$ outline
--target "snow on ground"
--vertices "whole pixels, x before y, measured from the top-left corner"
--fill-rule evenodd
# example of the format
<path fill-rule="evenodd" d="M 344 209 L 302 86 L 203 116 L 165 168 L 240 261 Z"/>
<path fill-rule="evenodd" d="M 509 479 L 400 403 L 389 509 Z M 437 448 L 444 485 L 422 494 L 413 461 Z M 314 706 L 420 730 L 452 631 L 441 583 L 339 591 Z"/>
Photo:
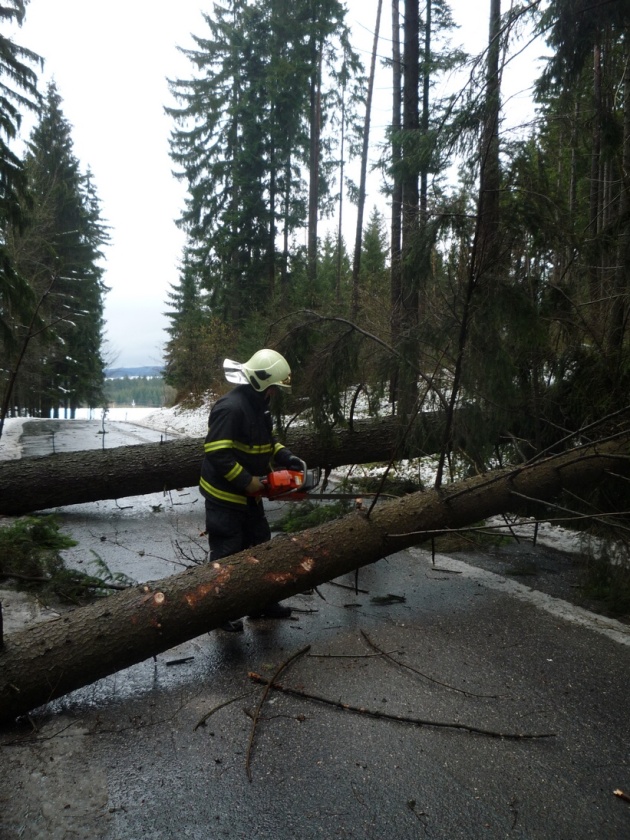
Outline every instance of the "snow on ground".
<path fill-rule="evenodd" d="M 207 430 L 210 405 L 205 405 L 195 409 L 189 409 L 180 407 L 164 408 L 151 412 L 140 419 L 131 421 L 140 425 L 160 431 L 165 430 L 171 433 L 175 433 L 183 436 L 205 438 Z"/>

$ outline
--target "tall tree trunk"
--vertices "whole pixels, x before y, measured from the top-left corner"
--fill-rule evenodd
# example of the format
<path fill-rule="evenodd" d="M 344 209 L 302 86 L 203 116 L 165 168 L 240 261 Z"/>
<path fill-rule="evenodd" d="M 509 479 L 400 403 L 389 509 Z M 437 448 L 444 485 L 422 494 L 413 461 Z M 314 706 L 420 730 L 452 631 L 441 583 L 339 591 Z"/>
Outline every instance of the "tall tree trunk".
<path fill-rule="evenodd" d="M 431 37 L 432 15 L 432 0 L 426 0 L 424 52 L 422 79 L 422 87 L 423 91 L 422 102 L 421 123 L 420 127 L 422 135 L 427 138 L 430 122 L 429 118 L 431 66 Z M 420 217 L 421 225 L 426 227 L 428 206 L 428 174 L 429 160 L 422 167 L 420 175 Z"/>
<path fill-rule="evenodd" d="M 229 135 L 231 148 L 228 152 L 229 162 L 232 174 L 230 202 L 231 210 L 230 235 L 232 242 L 238 242 L 239 194 L 239 187 L 237 181 L 236 166 L 238 143 L 238 113 L 239 91 L 239 79 L 235 77 L 232 87 L 231 96 L 231 102 L 232 114 Z M 226 308 L 229 322 L 233 324 L 240 323 L 243 312 L 241 301 L 241 266 L 242 256 L 239 248 L 234 247 L 228 257 L 226 271 L 228 276 Z"/>
<path fill-rule="evenodd" d="M 321 110 L 321 82 L 323 45 L 318 43 L 314 35 L 312 49 L 312 68 L 310 98 L 310 150 L 309 175 L 308 252 L 307 256 L 309 282 L 314 283 L 317 275 L 318 223 L 319 201 L 320 150 Z"/>
<path fill-rule="evenodd" d="M 489 40 L 486 79 L 486 94 L 484 124 L 481 142 L 480 182 L 478 215 L 480 219 L 479 244 L 475 270 L 478 278 L 485 274 L 491 269 L 499 251 L 498 246 L 500 185 L 499 133 L 501 74 L 500 64 L 501 0 L 491 0 L 489 31 Z"/>
<path fill-rule="evenodd" d="M 351 311 L 353 319 L 357 317 L 359 310 L 359 294 L 363 222 L 366 193 L 367 164 L 369 148 L 370 125 L 376 61 L 382 9 L 382 0 L 378 0 L 376 23 L 375 27 L 369 79 L 366 103 L 366 111 L 364 124 L 357 212 L 357 221 L 355 239 L 352 280 L 352 302 Z"/>
<path fill-rule="evenodd" d="M 291 209 L 291 179 L 292 175 L 291 158 L 289 155 L 285 168 L 285 179 L 283 203 L 283 245 L 281 271 L 281 292 L 283 299 L 288 291 L 288 272 L 289 250 L 290 221 Z"/>
<path fill-rule="evenodd" d="M 486 95 L 484 125 L 480 148 L 479 196 L 476 225 L 461 316 L 456 357 L 446 423 L 446 435 L 438 463 L 435 485 L 439 488 L 442 483 L 446 463 L 452 451 L 455 410 L 459 397 L 465 354 L 469 337 L 474 301 L 482 284 L 490 290 L 498 269 L 496 262 L 499 252 L 499 207 L 500 185 L 499 139 L 498 130 L 500 111 L 500 56 L 501 0 L 490 0 L 489 41 L 486 78 Z"/>
<path fill-rule="evenodd" d="M 270 154 L 269 217 L 266 263 L 267 263 L 268 291 L 269 300 L 274 300 L 276 290 L 275 286 L 276 270 L 276 212 L 277 178 L 275 145 L 272 140 Z"/>
<path fill-rule="evenodd" d="M 405 0 L 404 36 L 403 129 L 402 233 L 401 256 L 401 334 L 393 338 L 398 340 L 401 351 L 409 363 L 401 367 L 399 376 L 398 403 L 400 416 L 409 416 L 414 409 L 417 397 L 417 378 L 415 372 L 418 362 L 418 310 L 419 304 L 417 254 L 419 197 L 417 165 L 413 161 L 414 140 L 419 130 L 419 0 Z"/>
<path fill-rule="evenodd" d="M 601 48 L 600 44 L 596 44 L 593 51 L 593 108 L 594 112 L 592 136 L 589 207 L 589 222 L 587 230 L 587 237 L 590 245 L 587 249 L 589 268 L 589 295 L 590 301 L 592 333 L 597 343 L 601 343 L 602 336 L 601 323 L 601 299 L 602 293 L 600 281 L 601 277 L 597 244 L 601 203 L 600 184 L 602 93 L 602 81 Z"/>
<path fill-rule="evenodd" d="M 627 475 L 630 469 L 626 453 L 630 440 L 626 437 L 518 467 L 473 478 L 446 489 L 412 494 L 398 500 L 375 507 L 369 516 L 359 510 L 339 520 L 296 535 L 280 537 L 215 563 L 196 567 L 169 578 L 143 584 L 52 621 L 41 623 L 7 637 L 0 653 L 0 723 L 6 723 L 54 699 L 220 626 L 226 620 L 249 613 L 267 602 L 283 599 L 304 591 L 446 531 L 471 525 L 492 515 L 517 509 L 522 497 L 550 500 L 564 489 L 575 491 L 583 486 L 591 487 L 611 471 Z"/>
<path fill-rule="evenodd" d="M 426 289 L 431 269 L 431 259 L 432 239 L 429 228 L 428 197 L 428 181 L 431 158 L 428 151 L 429 147 L 430 107 L 430 90 L 432 59 L 431 49 L 432 5 L 432 0 L 426 0 L 426 5 L 424 29 L 424 48 L 422 78 L 422 105 L 420 123 L 420 134 L 426 146 L 420 171 L 419 215 L 419 256 L 418 263 L 419 283 L 419 311 L 429 317 L 426 312 Z"/>
<path fill-rule="evenodd" d="M 392 159 L 392 192 L 390 236 L 391 240 L 390 294 L 391 306 L 391 327 L 392 337 L 400 336 L 402 329 L 402 292 L 401 269 L 402 196 L 401 147 L 400 139 L 401 125 L 402 87 L 402 73 L 400 47 L 400 17 L 399 0 L 392 0 L 392 84 L 393 88 L 391 153 Z M 399 366 L 395 365 L 390 380 L 390 401 L 395 407 L 398 391 Z"/>
<path fill-rule="evenodd" d="M 624 46 L 623 107 L 623 142 L 621 168 L 619 176 L 619 198 L 618 207 L 619 233 L 617 243 L 617 255 L 612 292 L 611 315 L 607 333 L 607 349 L 612 368 L 614 381 L 618 381 L 623 355 L 624 336 L 626 332 L 629 307 L 628 293 L 630 286 L 630 115 L 630 36 L 627 32 L 624 39 Z"/>
<path fill-rule="evenodd" d="M 338 219 L 337 242 L 337 267 L 335 287 L 335 297 L 337 306 L 341 306 L 342 290 L 343 239 L 344 176 L 345 166 L 345 141 L 346 119 L 346 82 L 344 73 L 344 80 L 342 92 L 341 127 L 340 152 L 339 191 Z"/>

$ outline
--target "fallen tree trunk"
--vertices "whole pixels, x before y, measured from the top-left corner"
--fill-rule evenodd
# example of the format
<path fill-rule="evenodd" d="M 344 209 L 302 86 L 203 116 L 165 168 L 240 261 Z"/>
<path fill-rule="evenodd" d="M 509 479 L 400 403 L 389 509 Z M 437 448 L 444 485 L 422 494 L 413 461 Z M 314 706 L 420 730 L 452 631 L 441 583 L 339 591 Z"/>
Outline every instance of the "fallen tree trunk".
<path fill-rule="evenodd" d="M 522 497 L 550 500 L 565 489 L 591 488 L 609 472 L 630 474 L 630 458 L 626 455 L 630 440 L 630 435 L 523 466 L 469 479 L 441 490 L 416 493 L 375 507 L 369 517 L 359 510 L 337 521 L 293 536 L 282 537 L 207 566 L 196 567 L 168 578 L 138 586 L 97 603 L 7 637 L 0 653 L 0 721 L 5 723 L 60 696 L 220 626 L 225 620 L 250 613 L 265 602 L 287 598 L 424 540 L 436 532 L 467 526 L 494 514 L 516 509 Z"/>
<path fill-rule="evenodd" d="M 195 438 L 161 443 L 120 447 L 109 450 L 97 450 L 63 453 L 42 457 L 25 458 L 2 463 L 0 470 L 0 514 L 13 516 L 55 507 L 158 492 L 197 485 L 203 453 L 203 441 Z M 439 450 L 442 438 L 442 415 L 422 415 L 416 423 L 413 436 L 404 444 L 400 422 L 394 419 L 355 423 L 353 430 L 337 430 L 326 443 L 317 435 L 297 430 L 287 435 L 285 443 L 311 467 L 335 467 L 350 464 L 387 461 L 392 457 L 402 458 Z"/>

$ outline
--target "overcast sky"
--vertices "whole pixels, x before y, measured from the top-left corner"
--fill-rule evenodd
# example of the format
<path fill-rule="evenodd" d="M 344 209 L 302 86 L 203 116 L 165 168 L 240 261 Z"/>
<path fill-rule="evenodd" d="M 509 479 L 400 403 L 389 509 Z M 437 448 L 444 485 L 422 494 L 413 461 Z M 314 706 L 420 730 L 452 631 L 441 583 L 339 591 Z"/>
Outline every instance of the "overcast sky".
<path fill-rule="evenodd" d="M 111 243 L 106 249 L 105 283 L 110 287 L 105 308 L 108 365 L 119 367 L 161 364 L 163 356 L 166 298 L 169 286 L 178 282 L 178 264 L 185 239 L 174 223 L 183 206 L 185 187 L 172 176 L 168 139 L 172 125 L 162 108 L 171 103 L 166 78 L 190 78 L 190 64 L 176 47 L 192 47 L 190 34 L 207 35 L 200 11 L 211 11 L 212 3 L 201 0 L 110 0 L 104 4 L 85 0 L 29 0 L 24 24 L 14 37 L 17 42 L 41 55 L 46 61 L 40 89 L 53 77 L 63 101 L 62 110 L 72 126 L 73 147 L 84 171 L 91 168 L 104 219 L 111 227 Z M 456 41 L 465 41 L 468 49 L 481 48 L 487 38 L 489 0 L 451 0 L 455 20 L 463 26 Z M 370 51 L 377 0 L 349 0 L 349 21 L 358 45 Z M 389 117 L 384 102 L 379 114 L 378 106 L 372 119 L 376 131 Z M 390 6 L 383 3 L 383 38 L 390 38 Z M 390 74 L 381 69 L 377 88 L 383 93 L 391 85 Z M 374 190 L 368 201 L 368 209 L 379 199 Z M 369 64 L 367 51 L 363 60 Z"/>

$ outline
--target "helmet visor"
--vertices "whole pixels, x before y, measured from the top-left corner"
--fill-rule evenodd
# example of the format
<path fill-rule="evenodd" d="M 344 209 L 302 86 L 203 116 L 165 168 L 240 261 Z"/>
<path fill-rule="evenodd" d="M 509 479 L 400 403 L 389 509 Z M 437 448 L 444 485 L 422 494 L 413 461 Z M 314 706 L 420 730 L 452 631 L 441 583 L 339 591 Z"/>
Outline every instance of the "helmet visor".
<path fill-rule="evenodd" d="M 248 380 L 243 370 L 242 364 L 226 358 L 223 363 L 224 374 L 227 381 L 233 384 L 248 384 Z"/>

